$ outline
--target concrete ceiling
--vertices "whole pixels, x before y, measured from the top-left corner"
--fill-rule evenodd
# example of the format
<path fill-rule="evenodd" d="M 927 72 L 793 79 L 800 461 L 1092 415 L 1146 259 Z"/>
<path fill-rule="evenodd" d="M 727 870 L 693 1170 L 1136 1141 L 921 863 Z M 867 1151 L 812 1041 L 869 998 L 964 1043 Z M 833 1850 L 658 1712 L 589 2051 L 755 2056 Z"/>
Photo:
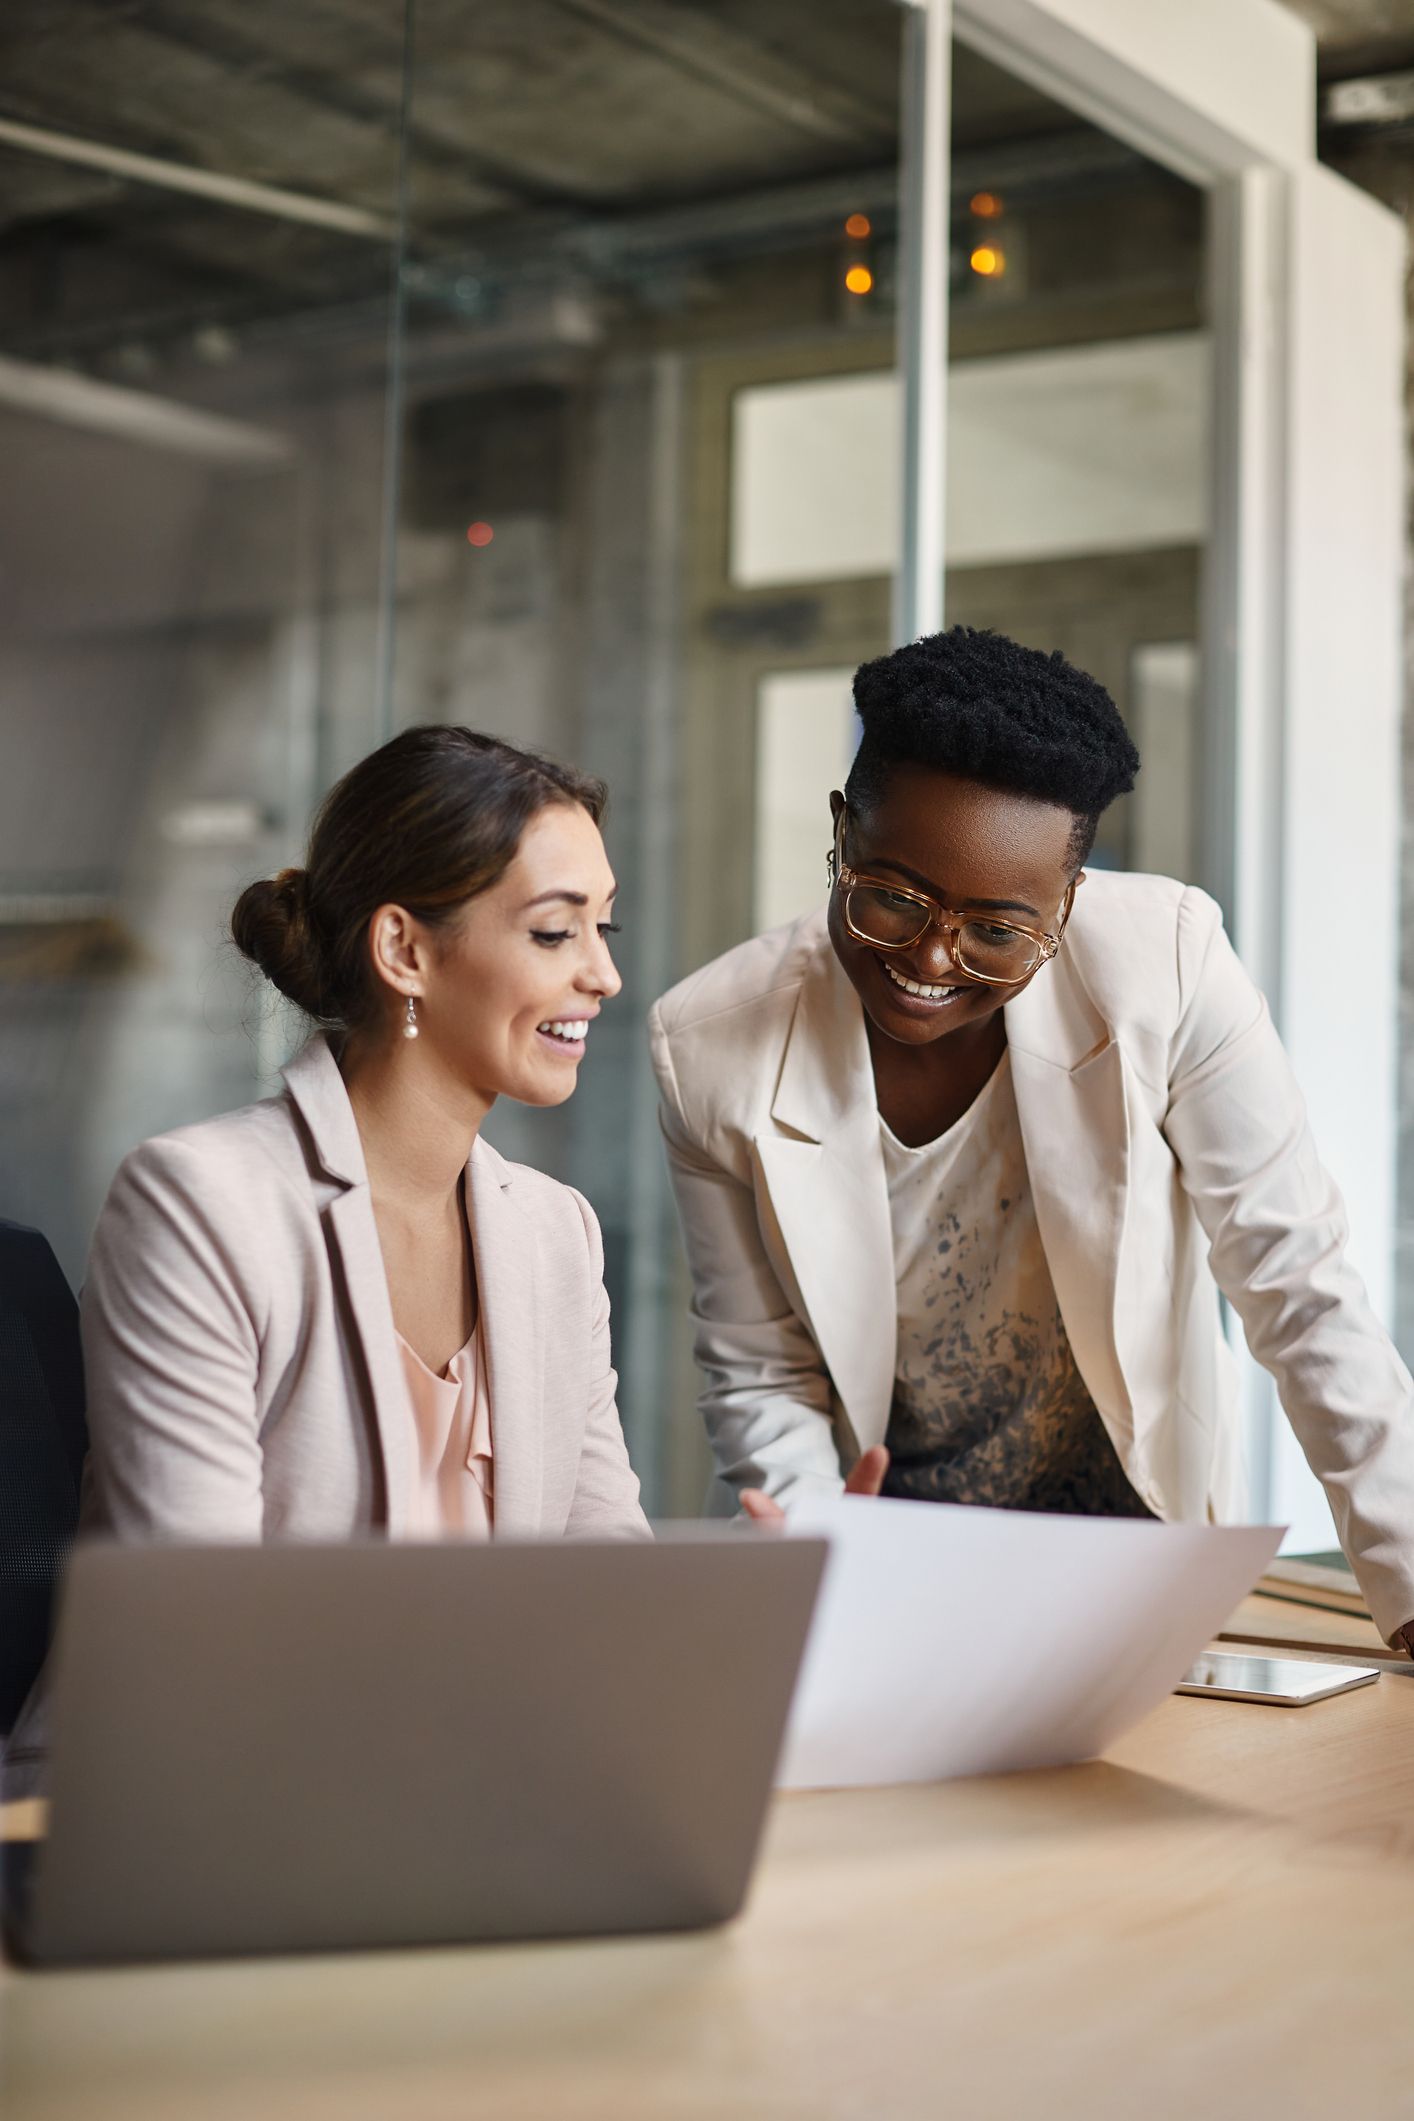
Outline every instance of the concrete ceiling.
<path fill-rule="evenodd" d="M 509 207 L 613 205 L 698 194 L 713 185 L 808 174 L 889 151 L 896 137 L 897 20 L 880 36 L 881 0 L 816 0 L 807 34 L 800 0 L 718 0 L 710 10 L 623 0 L 420 0 L 412 88 L 418 218 L 429 228 Z M 0 105 L 5 115 L 188 164 L 387 211 L 395 196 L 403 59 L 401 0 L 28 0 L 9 0 L 0 20 Z M 4 201 L 6 223 L 96 196 L 93 178 L 46 170 Z"/>
<path fill-rule="evenodd" d="M 903 11 L 890 0 L 443 0 L 417 0 L 412 83 L 403 82 L 404 0 L 6 0 L 0 12 L 0 118 L 218 176 L 253 181 L 392 220 L 397 211 L 404 87 L 411 88 L 407 196 L 414 261 L 453 260 L 462 285 L 473 284 L 477 251 L 540 247 L 579 231 L 581 261 L 616 241 L 636 218 L 712 206 L 747 227 L 751 202 L 818 186 L 823 229 L 838 232 L 831 183 L 872 172 L 890 192 L 898 151 L 898 97 Z M 386 243 L 248 211 L 0 143 L 0 350 L 29 359 L 92 359 L 123 335 L 153 342 L 172 332 L 234 328 L 293 311 L 386 300 L 390 268 Z M 1072 115 L 972 55 L 959 51 L 955 91 L 959 147 L 1031 141 L 1078 129 Z"/>
<path fill-rule="evenodd" d="M 411 261 L 428 286 L 476 287 L 479 258 L 568 257 L 589 276 L 633 246 L 645 221 L 667 231 L 639 252 L 658 266 L 664 243 L 701 241 L 706 215 L 734 241 L 759 247 L 773 219 L 796 242 L 814 214 L 822 241 L 838 235 L 837 201 L 853 186 L 892 204 L 903 10 L 890 0 L 431 0 L 416 0 L 416 67 L 404 83 L 404 0 L 4 0 L 0 8 L 0 118 L 208 173 L 279 188 L 390 221 L 398 212 L 403 95 L 410 89 L 411 149 L 406 166 Z M 246 329 L 263 321 L 387 305 L 390 259 L 386 241 L 253 212 L 0 143 L 0 353 L 104 365 L 125 347 Z M 1030 159 L 1048 187 L 1083 169 L 1092 183 L 1132 181 L 1136 163 L 1055 104 L 960 47 L 955 53 L 955 145 L 963 172 L 1007 157 L 1014 190 Z M 1414 63 L 1414 0 L 1286 0 L 1322 37 L 1323 71 Z"/>
<path fill-rule="evenodd" d="M 1323 78 L 1337 78 L 1355 71 L 1383 71 L 1408 64 L 1414 55 L 1414 0 L 1282 0 L 1285 5 L 1313 29 L 1320 45 L 1320 67 Z"/>

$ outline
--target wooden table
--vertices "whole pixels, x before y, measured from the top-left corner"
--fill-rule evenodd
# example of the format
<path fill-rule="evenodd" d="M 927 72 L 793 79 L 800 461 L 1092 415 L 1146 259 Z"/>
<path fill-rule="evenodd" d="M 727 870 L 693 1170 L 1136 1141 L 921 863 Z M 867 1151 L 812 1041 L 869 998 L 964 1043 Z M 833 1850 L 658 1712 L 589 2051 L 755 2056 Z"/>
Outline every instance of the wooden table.
<path fill-rule="evenodd" d="M 685 1937 L 41 1975 L 0 1970 L 0 2112 L 10 2121 L 518 2121 L 644 2121 L 984 2117 L 1302 2117 L 1414 2115 L 1414 1672 L 1299 1711 L 1175 1696 L 1099 1763 L 1059 1772 L 884 1791 L 795 1795 L 777 1800 L 748 1912 L 727 1930 Z M 1249 1600 L 1233 1624 L 1308 1622 L 1321 1616 Z"/>

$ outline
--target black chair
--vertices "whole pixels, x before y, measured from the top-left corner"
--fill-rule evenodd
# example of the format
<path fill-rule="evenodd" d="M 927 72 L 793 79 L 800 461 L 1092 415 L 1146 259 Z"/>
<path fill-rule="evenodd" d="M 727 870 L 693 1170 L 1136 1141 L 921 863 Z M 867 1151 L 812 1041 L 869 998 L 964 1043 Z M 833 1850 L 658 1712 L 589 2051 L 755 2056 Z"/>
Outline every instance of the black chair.
<path fill-rule="evenodd" d="M 77 1524 L 81 1478 L 87 1445 L 78 1307 L 48 1243 L 41 1233 L 0 1219 L 0 1737 L 10 1731 L 47 1651 L 57 1582 Z"/>

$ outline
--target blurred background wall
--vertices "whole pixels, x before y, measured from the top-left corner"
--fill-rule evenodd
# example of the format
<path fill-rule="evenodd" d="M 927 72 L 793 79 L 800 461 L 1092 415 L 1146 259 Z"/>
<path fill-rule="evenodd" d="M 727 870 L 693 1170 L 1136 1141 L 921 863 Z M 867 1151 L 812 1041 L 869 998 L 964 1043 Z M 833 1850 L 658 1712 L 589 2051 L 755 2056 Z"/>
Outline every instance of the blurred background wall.
<path fill-rule="evenodd" d="M 1288 4 L 1318 33 L 1321 56 L 1321 144 L 1323 160 L 1401 215 L 1414 243 L 1414 5 L 1411 0 L 1288 0 Z M 1414 725 L 1407 706 L 1414 693 L 1414 516 L 1410 516 L 1406 550 L 1405 687 L 1402 805 L 1404 823 L 1401 904 L 1398 1214 L 1396 1228 L 1396 1335 L 1407 1362 L 1414 1351 Z M 1414 489 L 1414 368 L 1406 369 L 1406 508 Z M 1407 280 L 1408 347 L 1414 348 L 1414 276 Z"/>

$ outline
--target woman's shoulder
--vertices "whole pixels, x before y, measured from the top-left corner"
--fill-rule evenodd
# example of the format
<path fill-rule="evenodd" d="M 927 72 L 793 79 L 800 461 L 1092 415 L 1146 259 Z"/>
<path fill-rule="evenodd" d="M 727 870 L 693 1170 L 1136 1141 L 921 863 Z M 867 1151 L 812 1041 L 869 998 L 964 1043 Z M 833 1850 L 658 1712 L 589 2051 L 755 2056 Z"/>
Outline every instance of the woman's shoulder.
<path fill-rule="evenodd" d="M 254 1212 L 274 1195 L 290 1194 L 307 1168 L 307 1158 L 289 1102 L 284 1096 L 277 1096 L 150 1137 L 129 1151 L 118 1167 L 110 1197 L 129 1195 L 150 1200 L 154 1205 L 182 1200 L 213 1213 L 227 1200 L 239 1201 L 247 1212 Z"/>
<path fill-rule="evenodd" d="M 1116 1027 L 1130 1022 L 1160 1035 L 1172 1031 L 1213 963 L 1232 961 L 1219 904 L 1200 888 L 1163 875 L 1092 870 L 1080 888 L 1066 936 L 1065 953 L 1102 1015 Z"/>
<path fill-rule="evenodd" d="M 590 1255 L 602 1261 L 602 1240 L 598 1219 L 590 1203 L 575 1187 L 551 1176 L 536 1166 L 510 1160 L 481 1136 L 472 1151 L 474 1167 L 479 1165 L 482 1178 L 508 1192 L 518 1216 L 531 1226 L 537 1245 L 568 1246 L 576 1255 L 587 1247 Z"/>
<path fill-rule="evenodd" d="M 319 1214 L 304 1167 L 292 1116 L 279 1098 L 153 1136 L 130 1151 L 117 1170 L 94 1230 L 82 1303 L 89 1331 L 99 1331 L 99 1316 L 118 1315 L 136 1299 L 145 1307 L 198 1302 L 229 1306 L 229 1316 L 264 1317 L 271 1290 L 288 1282 L 321 1247 Z"/>
<path fill-rule="evenodd" d="M 1177 948 L 1186 929 L 1221 929 L 1223 916 L 1217 903 L 1202 889 L 1165 875 L 1099 869 L 1088 871 L 1076 894 L 1068 936 L 1083 945 L 1098 945 L 1110 954 L 1132 950 L 1149 957 L 1157 945 Z"/>
<path fill-rule="evenodd" d="M 675 1038 L 682 1032 L 729 1020 L 739 1020 L 743 1012 L 789 1015 L 801 985 L 828 944 L 825 908 L 818 908 L 794 921 L 740 943 L 684 978 L 661 997 L 650 1012 L 650 1024 L 656 1036 Z"/>

